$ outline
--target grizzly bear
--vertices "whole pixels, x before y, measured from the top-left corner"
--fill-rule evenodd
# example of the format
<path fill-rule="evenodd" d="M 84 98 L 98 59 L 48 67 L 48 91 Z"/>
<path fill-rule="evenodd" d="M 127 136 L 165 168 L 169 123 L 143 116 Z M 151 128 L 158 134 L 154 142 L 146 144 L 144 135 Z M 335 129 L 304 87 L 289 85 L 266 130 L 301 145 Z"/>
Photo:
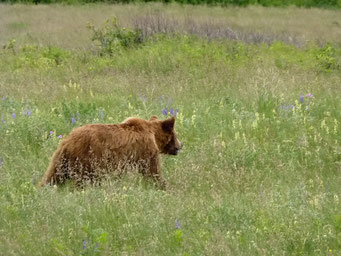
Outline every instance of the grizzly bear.
<path fill-rule="evenodd" d="M 84 183 L 90 183 L 99 182 L 104 176 L 113 172 L 123 173 L 130 168 L 135 168 L 144 175 L 153 179 L 162 188 L 166 188 L 166 181 L 161 177 L 160 162 L 160 153 L 164 154 L 177 155 L 179 151 L 183 146 L 178 139 L 174 127 L 176 118 L 172 117 L 165 120 L 159 120 L 156 116 L 152 116 L 149 120 L 145 120 L 138 118 L 129 118 L 119 124 L 90 124 L 74 129 L 61 143 L 53 155 L 48 168 L 43 177 L 39 185 L 43 186 L 47 184 L 63 184 L 67 180 L 73 180 L 78 186 Z"/>

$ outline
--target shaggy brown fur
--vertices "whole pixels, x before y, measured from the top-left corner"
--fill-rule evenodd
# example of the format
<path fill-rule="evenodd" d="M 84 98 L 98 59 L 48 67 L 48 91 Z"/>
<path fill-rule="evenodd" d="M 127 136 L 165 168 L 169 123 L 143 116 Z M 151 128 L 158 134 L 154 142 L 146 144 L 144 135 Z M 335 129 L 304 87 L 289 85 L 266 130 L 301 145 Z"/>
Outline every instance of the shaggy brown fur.
<path fill-rule="evenodd" d="M 40 187 L 49 184 L 61 184 L 68 180 L 73 180 L 78 184 L 86 182 L 93 182 L 101 179 L 104 175 L 114 171 L 122 172 L 131 167 L 136 168 L 143 174 L 154 179 L 161 187 L 165 187 L 166 183 L 161 176 L 160 163 L 160 153 L 167 154 L 176 155 L 182 146 L 178 139 L 174 129 L 175 119 L 174 117 L 164 120 L 159 120 L 156 116 L 152 116 L 149 120 L 144 120 L 137 118 L 129 118 L 120 124 L 90 124 L 75 129 L 63 140 L 54 154 L 47 170 L 40 183 Z"/>

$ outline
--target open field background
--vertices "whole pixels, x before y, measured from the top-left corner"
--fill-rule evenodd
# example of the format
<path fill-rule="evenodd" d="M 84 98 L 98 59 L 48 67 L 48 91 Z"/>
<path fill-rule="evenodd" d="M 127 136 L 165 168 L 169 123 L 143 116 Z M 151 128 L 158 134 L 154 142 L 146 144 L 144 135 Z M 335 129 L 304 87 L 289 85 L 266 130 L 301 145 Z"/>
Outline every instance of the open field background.
<path fill-rule="evenodd" d="M 161 2 L 167 4 L 174 2 L 182 4 L 188 4 L 197 5 L 204 4 L 212 6 L 214 5 L 227 6 L 244 6 L 253 5 L 285 7 L 289 6 L 308 7 L 338 8 L 341 7 L 341 1 L 339 0 L 280 0 L 152 0 L 154 1 L 148 0 L 0 0 L 0 2 L 11 3 L 22 3 L 33 4 L 42 3 L 49 4 L 54 3 L 71 4 L 98 3 L 123 3 L 127 4 L 131 3 L 156 2 Z"/>
<path fill-rule="evenodd" d="M 333 10 L 289 8 L 282 9 L 257 7 L 232 8 L 151 4 L 137 5 L 98 5 L 76 6 L 46 5 L 0 5 L 0 172 L 0 255 L 341 255 L 341 149 L 340 145 L 341 97 L 341 11 Z M 178 110 L 176 128 L 185 148 L 178 157 L 163 157 L 163 175 L 170 185 L 169 191 L 159 191 L 134 172 L 119 180 L 109 180 L 102 186 L 76 190 L 69 186 L 60 189 L 35 187 L 48 165 L 49 159 L 60 141 L 60 135 L 65 136 L 74 128 L 87 123 L 109 123 L 120 122 L 130 115 L 148 118 L 154 113 L 163 119 L 162 110 Z M 104 21 L 114 16 L 127 31 L 139 28 L 141 32 L 138 42 L 123 46 L 118 43 L 110 49 L 105 42 L 91 41 L 95 31 L 86 27 L 89 21 L 96 31 L 104 31 Z M 129 37 L 119 28 L 129 43 Z"/>
<path fill-rule="evenodd" d="M 1 5 L 0 12 L 1 35 L 0 44 L 6 44 L 8 40 L 15 38 L 18 44 L 28 43 L 32 44 L 51 45 L 69 49 L 79 48 L 88 50 L 91 46 L 89 40 L 92 32 L 86 28 L 86 24 L 90 22 L 99 27 L 108 19 L 114 16 L 118 19 L 121 25 L 126 27 L 149 28 L 147 32 L 173 32 L 192 33 L 212 39 L 240 39 L 249 43 L 268 42 L 279 40 L 300 46 L 312 41 L 319 43 L 333 42 L 340 43 L 341 33 L 340 11 L 336 10 L 293 8 L 265 8 L 253 6 L 243 8 L 237 7 L 223 8 L 219 7 L 189 6 L 153 4 L 146 5 L 142 4 L 133 5 L 84 5 L 78 6 L 44 5 L 33 6 L 27 5 Z"/>

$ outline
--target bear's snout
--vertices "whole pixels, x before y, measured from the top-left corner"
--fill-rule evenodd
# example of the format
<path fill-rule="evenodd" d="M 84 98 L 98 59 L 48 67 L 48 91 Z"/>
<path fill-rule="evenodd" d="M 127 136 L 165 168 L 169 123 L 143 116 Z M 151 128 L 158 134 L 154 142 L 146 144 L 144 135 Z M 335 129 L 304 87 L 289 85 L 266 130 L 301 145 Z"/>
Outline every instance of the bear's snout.
<path fill-rule="evenodd" d="M 182 149 L 184 144 L 183 143 L 179 141 L 179 145 L 175 148 L 174 155 L 177 155 L 181 149 Z"/>

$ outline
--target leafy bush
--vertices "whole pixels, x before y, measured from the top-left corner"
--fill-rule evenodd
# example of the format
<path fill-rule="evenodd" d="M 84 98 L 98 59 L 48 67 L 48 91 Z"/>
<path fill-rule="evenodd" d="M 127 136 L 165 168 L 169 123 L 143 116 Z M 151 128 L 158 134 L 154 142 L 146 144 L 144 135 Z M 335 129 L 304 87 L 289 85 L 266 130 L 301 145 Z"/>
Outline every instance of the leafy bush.
<path fill-rule="evenodd" d="M 141 34 L 140 30 L 136 29 L 129 29 L 122 27 L 120 27 L 118 23 L 116 17 L 111 20 L 107 20 L 105 24 L 102 28 L 96 28 L 91 24 L 88 25 L 88 28 L 93 32 L 92 39 L 94 41 L 98 41 L 100 49 L 100 54 L 103 55 L 107 54 L 112 56 L 116 52 L 118 52 L 126 48 L 130 48 L 142 43 Z"/>
<path fill-rule="evenodd" d="M 338 70 L 340 69 L 340 65 L 339 61 L 341 61 L 337 59 L 337 56 L 339 56 L 339 54 L 337 54 L 336 49 L 331 46 L 329 44 L 324 47 L 317 50 L 316 54 L 316 58 L 321 67 L 327 70 Z"/>

